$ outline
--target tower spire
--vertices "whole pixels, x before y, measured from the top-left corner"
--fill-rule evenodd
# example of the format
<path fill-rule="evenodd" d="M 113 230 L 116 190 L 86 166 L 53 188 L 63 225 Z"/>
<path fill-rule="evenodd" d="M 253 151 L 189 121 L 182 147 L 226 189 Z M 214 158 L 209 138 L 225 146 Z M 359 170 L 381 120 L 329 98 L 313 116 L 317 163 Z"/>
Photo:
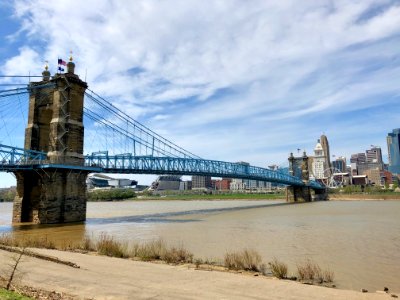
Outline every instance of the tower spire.
<path fill-rule="evenodd" d="M 67 65 L 67 72 L 73 74 L 74 74 L 75 65 L 73 61 L 72 51 L 71 49 L 70 54 L 69 61 Z"/>
<path fill-rule="evenodd" d="M 51 74 L 50 73 L 48 70 L 49 66 L 48 65 L 48 61 L 45 61 L 44 71 L 42 72 L 43 80 L 44 81 L 49 81 L 50 79 Z"/>

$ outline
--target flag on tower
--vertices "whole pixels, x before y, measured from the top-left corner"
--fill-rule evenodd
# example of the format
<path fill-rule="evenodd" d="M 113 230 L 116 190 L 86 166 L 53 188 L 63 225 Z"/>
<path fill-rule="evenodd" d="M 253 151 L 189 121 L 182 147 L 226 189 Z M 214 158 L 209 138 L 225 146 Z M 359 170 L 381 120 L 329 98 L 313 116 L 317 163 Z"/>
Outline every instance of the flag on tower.
<path fill-rule="evenodd" d="M 60 58 L 58 58 L 58 71 L 60 72 L 64 72 L 64 70 L 63 66 L 66 66 L 66 62 Z"/>
<path fill-rule="evenodd" d="M 63 60 L 59 58 L 58 61 L 58 65 L 61 65 L 66 66 L 66 62 Z"/>

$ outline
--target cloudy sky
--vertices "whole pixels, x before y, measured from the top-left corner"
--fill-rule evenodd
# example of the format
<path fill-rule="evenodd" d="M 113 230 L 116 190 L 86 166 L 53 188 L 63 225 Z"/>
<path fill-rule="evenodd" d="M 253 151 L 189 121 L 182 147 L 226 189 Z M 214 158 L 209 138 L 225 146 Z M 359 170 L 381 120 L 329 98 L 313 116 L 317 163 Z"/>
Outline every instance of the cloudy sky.
<path fill-rule="evenodd" d="M 386 133 L 400 126 L 400 1 L 376 0 L 311 0 L 307 1 L 229 0 L 212 1 L 188 0 L 77 1 L 17 0 L 0 2 L 0 74 L 40 74 L 47 59 L 54 74 L 58 57 L 67 58 L 72 49 L 79 76 L 86 79 L 91 89 L 121 107 L 133 117 L 188 150 L 204 158 L 231 161 L 246 161 L 259 166 L 285 162 L 289 153 L 299 148 L 311 153 L 319 136 L 323 133 L 327 134 L 331 147 L 331 154 L 348 156 L 352 153 L 361 152 L 373 145 L 381 146 L 386 156 Z"/>

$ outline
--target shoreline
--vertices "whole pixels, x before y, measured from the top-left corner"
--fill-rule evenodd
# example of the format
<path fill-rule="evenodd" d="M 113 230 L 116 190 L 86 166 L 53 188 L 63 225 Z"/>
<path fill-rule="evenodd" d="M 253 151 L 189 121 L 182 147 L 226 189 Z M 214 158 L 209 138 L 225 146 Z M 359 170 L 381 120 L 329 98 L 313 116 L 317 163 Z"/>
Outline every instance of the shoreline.
<path fill-rule="evenodd" d="M 206 268 L 196 268 L 191 264 L 173 265 L 157 262 L 146 262 L 129 259 L 123 259 L 98 255 L 64 251 L 32 248 L 30 250 L 36 253 L 76 264 L 80 268 L 75 268 L 54 262 L 26 256 L 20 266 L 23 275 L 21 283 L 36 288 L 70 294 L 77 299 L 83 298 L 106 299 L 133 299 L 147 299 L 152 297 L 167 299 L 219 299 L 223 298 L 234 299 L 262 298 L 263 299 L 347 299 L 351 300 L 366 299 L 388 299 L 390 295 L 383 292 L 362 293 L 357 291 L 345 290 L 305 284 L 287 280 L 280 280 L 272 277 L 258 276 L 257 273 L 247 272 L 211 270 Z M 12 255 L 4 250 L 0 250 L 1 261 L 9 261 Z"/>
<path fill-rule="evenodd" d="M 334 201 L 364 201 L 362 200 L 369 201 L 374 201 L 372 200 L 379 201 L 396 201 L 400 200 L 400 195 L 396 195 L 390 194 L 392 195 L 378 194 L 329 194 L 328 196 L 329 200 Z"/>

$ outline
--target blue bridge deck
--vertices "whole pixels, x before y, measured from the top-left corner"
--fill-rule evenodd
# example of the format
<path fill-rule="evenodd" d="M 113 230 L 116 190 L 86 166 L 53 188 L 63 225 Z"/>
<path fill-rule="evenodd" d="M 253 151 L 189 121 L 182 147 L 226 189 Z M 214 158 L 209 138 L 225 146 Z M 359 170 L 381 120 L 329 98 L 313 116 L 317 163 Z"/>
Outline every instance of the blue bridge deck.
<path fill-rule="evenodd" d="M 238 178 L 253 180 L 264 181 L 294 186 L 306 186 L 301 179 L 283 172 L 243 164 L 211 160 L 192 158 L 162 157 L 144 156 L 135 156 L 131 154 L 125 154 L 109 156 L 106 151 L 104 154 L 94 154 L 85 156 L 84 165 L 74 164 L 65 164 L 61 162 L 51 163 L 47 158 L 47 154 L 43 152 L 28 150 L 4 145 L 0 145 L 0 171 L 5 171 L 10 172 L 18 170 L 47 169 L 72 169 L 90 172 L 107 173 L 136 174 L 162 174 L 193 175 L 219 177 Z M 325 187 L 314 181 L 310 181 L 307 185 L 314 189 L 322 189 Z"/>

